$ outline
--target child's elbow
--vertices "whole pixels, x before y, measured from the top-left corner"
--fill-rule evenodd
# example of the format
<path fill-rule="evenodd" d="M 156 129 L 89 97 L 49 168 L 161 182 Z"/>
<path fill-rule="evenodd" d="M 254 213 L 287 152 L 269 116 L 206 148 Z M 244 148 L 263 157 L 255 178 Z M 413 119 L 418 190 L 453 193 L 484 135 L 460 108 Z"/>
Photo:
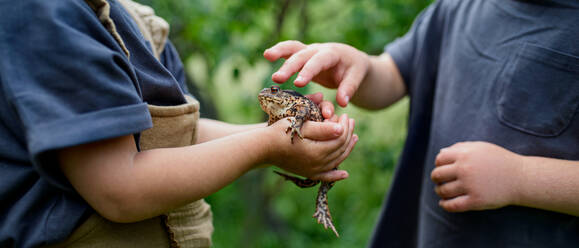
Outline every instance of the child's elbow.
<path fill-rule="evenodd" d="M 153 216 L 147 215 L 147 211 L 142 206 L 145 204 L 140 204 L 135 198 L 125 193 L 112 192 L 102 195 L 100 199 L 90 205 L 95 209 L 95 211 L 104 218 L 112 222 L 119 223 L 131 223 L 144 220 Z"/>

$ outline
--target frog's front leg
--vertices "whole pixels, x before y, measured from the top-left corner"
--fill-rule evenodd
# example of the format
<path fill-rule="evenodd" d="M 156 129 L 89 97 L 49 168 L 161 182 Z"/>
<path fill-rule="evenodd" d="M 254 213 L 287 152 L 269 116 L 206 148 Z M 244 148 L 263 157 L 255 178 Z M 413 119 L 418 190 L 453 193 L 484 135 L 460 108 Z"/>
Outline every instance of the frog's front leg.
<path fill-rule="evenodd" d="M 299 140 L 303 140 L 303 136 L 301 133 L 301 128 L 304 122 L 303 117 L 301 118 L 297 116 L 295 117 L 289 117 L 286 119 L 290 122 L 290 126 L 286 129 L 286 133 L 290 133 L 291 141 L 292 145 L 293 143 L 293 139 L 296 134 L 301 139 Z"/>
<path fill-rule="evenodd" d="M 290 126 L 286 129 L 286 133 L 290 132 L 291 142 L 293 145 L 293 139 L 296 134 L 302 140 L 303 140 L 303 136 L 301 133 L 301 128 L 306 119 L 306 118 L 308 114 L 308 110 L 306 106 L 301 105 L 297 105 L 289 109 L 288 112 L 289 117 L 286 119 L 290 122 Z"/>

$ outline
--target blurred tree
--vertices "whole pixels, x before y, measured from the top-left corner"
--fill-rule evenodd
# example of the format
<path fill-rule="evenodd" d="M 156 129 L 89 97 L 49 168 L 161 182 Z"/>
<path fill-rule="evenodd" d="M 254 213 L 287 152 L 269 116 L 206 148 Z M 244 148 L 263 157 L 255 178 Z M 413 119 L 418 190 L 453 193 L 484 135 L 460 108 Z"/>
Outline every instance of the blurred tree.
<path fill-rule="evenodd" d="M 240 55 L 251 64 L 262 58 L 262 51 L 281 40 L 297 39 L 306 43 L 317 42 L 339 42 L 346 43 L 371 54 L 379 54 L 386 43 L 401 35 L 407 30 L 416 14 L 432 1 L 426 0 L 361 0 L 357 1 L 339 0 L 283 0 L 269 1 L 247 0 L 140 0 L 140 2 L 153 6 L 157 13 L 171 23 L 171 38 L 184 59 L 191 55 L 201 55 L 206 65 L 206 74 L 210 76 L 207 81 L 211 82 L 220 64 L 232 56 Z"/>

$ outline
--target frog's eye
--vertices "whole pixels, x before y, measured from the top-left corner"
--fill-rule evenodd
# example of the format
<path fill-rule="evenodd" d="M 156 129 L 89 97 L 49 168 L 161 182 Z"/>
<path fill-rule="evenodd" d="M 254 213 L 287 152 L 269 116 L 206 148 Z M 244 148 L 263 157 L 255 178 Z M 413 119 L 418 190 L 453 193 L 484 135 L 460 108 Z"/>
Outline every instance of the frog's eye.
<path fill-rule="evenodd" d="M 280 91 L 280 87 L 275 85 L 273 86 L 271 86 L 270 89 L 273 94 L 274 92 L 274 94 L 279 92 Z"/>

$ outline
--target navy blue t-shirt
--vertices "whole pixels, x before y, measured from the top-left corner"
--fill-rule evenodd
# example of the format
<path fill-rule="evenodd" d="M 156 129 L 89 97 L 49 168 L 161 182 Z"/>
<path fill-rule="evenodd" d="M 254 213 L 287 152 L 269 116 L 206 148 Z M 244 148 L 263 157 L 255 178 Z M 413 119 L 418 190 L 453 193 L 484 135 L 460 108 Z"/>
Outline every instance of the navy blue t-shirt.
<path fill-rule="evenodd" d="M 31 247 L 55 242 L 63 239 L 94 210 L 76 193 L 63 175 L 54 156 L 54 150 L 114 137 L 134 134 L 136 138 L 140 132 L 153 126 L 146 104 L 163 105 L 177 105 L 185 102 L 183 95 L 186 91 L 182 64 L 172 45 L 168 43 L 159 62 L 154 58 L 149 45 L 144 39 L 128 13 L 114 0 L 107 1 L 111 4 L 111 16 L 131 55 L 127 57 L 117 42 L 101 23 L 93 11 L 84 1 L 72 0 L 22 0 L 16 1 L 0 0 L 0 203 L 0 247 Z"/>
<path fill-rule="evenodd" d="M 442 0 L 434 3 L 419 15 L 410 31 L 403 37 L 388 45 L 385 50 L 393 57 L 404 79 L 411 100 L 407 141 L 395 173 L 395 177 L 371 242 L 370 247 L 576 247 L 579 243 L 579 218 L 564 214 L 523 207 L 510 206 L 495 210 L 452 213 L 444 211 L 438 204 L 439 198 L 434 192 L 435 185 L 430 179 L 430 173 L 434 168 L 435 158 L 440 149 L 462 141 L 484 141 L 496 144 L 519 154 L 579 161 L 579 2 L 559 0 L 527 1 L 501 0 Z"/>

